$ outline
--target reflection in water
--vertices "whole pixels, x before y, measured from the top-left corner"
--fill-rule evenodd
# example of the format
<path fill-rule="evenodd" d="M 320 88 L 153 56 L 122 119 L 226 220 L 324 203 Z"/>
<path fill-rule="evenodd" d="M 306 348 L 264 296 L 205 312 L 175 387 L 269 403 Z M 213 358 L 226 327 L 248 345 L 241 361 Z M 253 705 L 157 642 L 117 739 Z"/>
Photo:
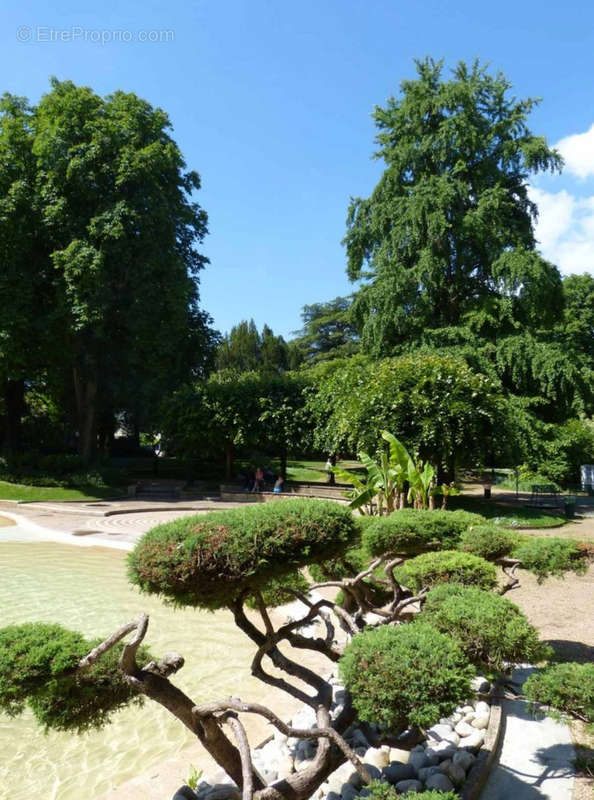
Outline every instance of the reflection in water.
<path fill-rule="evenodd" d="M 227 612 L 210 613 L 168 608 L 155 598 L 144 596 L 128 584 L 125 575 L 125 553 L 101 548 L 81 548 L 51 543 L 0 542 L 0 627 L 30 621 L 58 622 L 92 637 L 109 635 L 122 623 L 145 611 L 151 616 L 146 642 L 156 656 L 174 650 L 184 654 L 186 665 L 174 680 L 197 702 L 242 693 L 254 700 L 262 699 L 266 688 L 249 675 L 250 647 Z M 34 796 L 50 800 L 78 800 L 82 797 L 97 797 L 179 751 L 194 741 L 181 725 L 155 704 L 148 701 L 143 708 L 122 711 L 104 731 L 89 733 L 78 737 L 54 732 L 44 735 L 28 712 L 15 720 L 0 715 L 0 798 L 27 800 Z"/>

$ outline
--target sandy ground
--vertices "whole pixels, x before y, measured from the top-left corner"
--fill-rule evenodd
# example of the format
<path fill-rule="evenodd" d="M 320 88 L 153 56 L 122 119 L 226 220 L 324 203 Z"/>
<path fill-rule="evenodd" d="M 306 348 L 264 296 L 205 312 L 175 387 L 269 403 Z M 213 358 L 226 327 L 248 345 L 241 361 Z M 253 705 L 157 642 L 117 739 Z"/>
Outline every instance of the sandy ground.
<path fill-rule="evenodd" d="M 542 638 L 548 642 L 561 659 L 589 663 L 594 662 L 594 566 L 590 566 L 588 572 L 582 576 L 571 575 L 565 578 L 549 578 L 540 586 L 533 575 L 520 571 L 521 585 L 506 596 L 518 605 L 540 632 Z M 574 800 L 592 800 L 594 796 L 594 778 L 581 776 L 574 781 Z M 594 741 L 586 736 L 584 726 L 572 725 L 572 732 L 575 743 L 581 744 L 590 757 L 594 757 Z M 590 518 L 586 524 L 576 524 L 574 531 L 579 534 L 574 538 L 593 540 L 594 536 L 594 520 Z"/>

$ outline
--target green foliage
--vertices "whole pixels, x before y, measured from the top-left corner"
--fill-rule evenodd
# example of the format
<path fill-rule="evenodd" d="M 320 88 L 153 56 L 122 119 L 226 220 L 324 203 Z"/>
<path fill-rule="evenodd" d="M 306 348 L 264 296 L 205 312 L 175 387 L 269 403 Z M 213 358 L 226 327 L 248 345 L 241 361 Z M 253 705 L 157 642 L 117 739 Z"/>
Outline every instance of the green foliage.
<path fill-rule="evenodd" d="M 395 570 L 395 575 L 398 581 L 417 592 L 426 587 L 433 587 L 442 583 L 456 582 L 466 586 L 473 585 L 483 589 L 490 589 L 496 584 L 496 570 L 494 565 L 477 556 L 467 553 L 451 550 L 426 553 L 417 556 Z"/>
<path fill-rule="evenodd" d="M 450 583 L 439 586 L 429 592 L 421 616 L 441 632 L 450 636 L 458 643 L 468 660 L 476 666 L 498 671 L 504 670 L 509 665 L 525 662 L 535 663 L 544 660 L 551 650 L 539 640 L 538 632 L 515 605 L 505 598 L 473 586 Z"/>
<path fill-rule="evenodd" d="M 354 354 L 358 349 L 358 338 L 356 328 L 350 317 L 350 306 L 352 301 L 351 297 L 338 297 L 331 301 L 303 306 L 301 314 L 303 328 L 297 332 L 297 338 L 289 343 L 297 349 L 299 356 L 299 362 L 314 363 L 335 358 L 341 358 Z"/>
<path fill-rule="evenodd" d="M 361 356 L 321 364 L 309 371 L 312 386 L 308 391 L 307 406 L 315 425 L 314 444 L 324 452 L 374 453 L 378 445 L 378 431 L 388 430 L 408 445 L 408 450 L 422 460 L 451 471 L 457 465 L 473 465 L 489 452 L 492 445 L 492 435 L 505 406 L 498 383 L 490 377 L 472 371 L 463 359 L 449 355 L 424 352 L 377 361 Z"/>
<path fill-rule="evenodd" d="M 435 545 L 441 548 L 451 548 L 457 545 L 459 538 L 469 527 L 479 525 L 484 522 L 484 518 L 476 514 L 460 510 L 456 511 L 402 509 L 387 516 L 374 520 L 366 529 L 363 535 L 363 545 L 371 555 L 378 556 L 384 553 L 408 553 L 417 552 Z"/>
<path fill-rule="evenodd" d="M 368 566 L 369 560 L 367 552 L 362 547 L 351 547 L 341 554 L 333 558 L 309 565 L 309 571 L 314 581 L 319 582 L 330 580 L 339 580 L 344 578 L 353 577 L 363 570 Z"/>
<path fill-rule="evenodd" d="M 456 705 L 468 697 L 470 692 L 469 681 L 474 671 L 468 664 L 457 644 L 431 626 L 421 622 L 406 625 L 374 628 L 354 637 L 347 647 L 339 665 L 340 674 L 352 697 L 353 703 L 360 718 L 365 721 L 380 723 L 397 732 L 412 725 L 426 727 L 452 712 Z"/>
<path fill-rule="evenodd" d="M 402 82 L 400 96 L 375 109 L 378 153 L 387 167 L 369 199 L 353 198 L 348 213 L 346 238 L 349 278 L 367 280 L 355 297 L 353 312 L 360 327 L 363 349 L 381 356 L 408 341 L 421 339 L 425 331 L 466 325 L 486 338 L 520 323 L 541 326 L 545 309 L 548 323 L 561 314 L 561 280 L 557 270 L 537 256 L 533 231 L 535 208 L 528 196 L 528 173 L 560 168 L 561 157 L 527 129 L 527 118 L 536 101 L 515 99 L 510 93 L 511 86 L 501 74 L 491 75 L 479 64 L 458 64 L 449 80 L 444 79 L 442 63 L 428 59 L 416 63 L 417 78 Z"/>
<path fill-rule="evenodd" d="M 218 370 L 231 374 L 238 375 L 245 372 L 259 372 L 271 374 L 281 374 L 289 368 L 289 349 L 282 336 L 275 336 L 272 330 L 268 325 L 264 325 L 260 335 L 253 320 L 247 321 L 243 320 L 232 328 L 229 334 L 225 335 L 218 344 L 216 355 L 216 365 Z"/>
<path fill-rule="evenodd" d="M 297 568 L 322 559 L 344 549 L 348 541 L 356 535 L 357 529 L 350 510 L 330 501 L 295 499 L 184 518 L 158 526 L 142 537 L 129 557 L 129 573 L 131 581 L 147 592 L 159 594 L 177 604 L 214 609 L 230 605 L 243 593 L 263 589 L 271 579 L 293 574 Z"/>
<path fill-rule="evenodd" d="M 594 664 L 589 663 L 581 664 L 571 662 L 558 664 L 549 666 L 531 675 L 523 685 L 523 690 L 526 697 L 533 702 L 548 705 L 561 712 L 566 712 L 590 723 L 594 722 Z"/>
<path fill-rule="evenodd" d="M 286 591 L 285 587 L 292 588 L 307 594 L 309 590 L 309 583 L 301 572 L 297 571 L 293 574 L 285 575 L 278 577 L 272 576 L 259 590 L 262 596 L 264 604 L 269 608 L 280 606 L 292 601 L 296 598 L 291 593 Z M 246 605 L 250 608 L 258 608 L 257 599 L 253 596 L 248 596 L 246 600 Z"/>
<path fill-rule="evenodd" d="M 492 524 L 474 526 L 461 534 L 459 545 L 459 549 L 491 561 L 495 560 L 510 553 L 518 541 L 518 536 L 502 527 Z"/>
<path fill-rule="evenodd" d="M 459 795 L 455 792 L 444 792 L 436 790 L 427 790 L 420 792 L 407 792 L 404 794 L 397 793 L 394 787 L 386 781 L 374 780 L 365 787 L 366 796 L 372 800 L 396 800 L 401 797 L 405 800 L 459 800 Z"/>
<path fill-rule="evenodd" d="M 79 732 L 102 727 L 111 719 L 114 713 L 132 702 L 139 705 L 143 699 L 123 680 L 118 664 L 123 645 L 115 646 L 92 666 L 80 671 L 76 669 L 78 662 L 101 641 L 87 641 L 81 634 L 69 631 L 58 625 L 38 623 L 29 623 L 0 629 L 0 709 L 10 716 L 21 714 L 26 704 L 30 707 L 38 721 L 47 729 Z M 139 659 L 148 661 L 150 656 L 144 647 L 139 654 Z"/>
<path fill-rule="evenodd" d="M 237 375 L 217 373 L 208 381 L 186 386 L 174 393 L 164 404 L 162 412 L 163 437 L 167 441 L 169 449 L 177 455 L 187 457 L 221 457 L 225 452 L 228 456 L 236 449 L 248 450 L 252 446 L 285 459 L 289 450 L 306 447 L 309 437 L 309 422 L 304 407 L 305 378 L 297 375 L 282 376 L 251 372 Z"/>
<path fill-rule="evenodd" d="M 548 576 L 560 576 L 569 571 L 583 574 L 587 568 L 586 552 L 575 540 L 552 537 L 543 537 L 527 536 L 513 549 L 511 556 L 522 561 L 522 567 L 536 574 L 540 584 Z"/>

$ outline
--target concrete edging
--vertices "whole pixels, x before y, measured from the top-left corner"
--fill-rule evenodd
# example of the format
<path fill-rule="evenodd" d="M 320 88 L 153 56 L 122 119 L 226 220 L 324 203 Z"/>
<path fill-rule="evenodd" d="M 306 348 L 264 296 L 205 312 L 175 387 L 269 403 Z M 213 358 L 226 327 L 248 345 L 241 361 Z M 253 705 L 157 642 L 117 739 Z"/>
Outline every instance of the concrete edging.
<path fill-rule="evenodd" d="M 502 704 L 502 687 L 497 683 L 490 698 L 491 704 L 489 723 L 485 735 L 485 739 L 482 746 L 462 788 L 461 795 L 461 800 L 478 800 L 485 785 L 490 772 L 499 752 L 505 726 L 505 722 Z"/>

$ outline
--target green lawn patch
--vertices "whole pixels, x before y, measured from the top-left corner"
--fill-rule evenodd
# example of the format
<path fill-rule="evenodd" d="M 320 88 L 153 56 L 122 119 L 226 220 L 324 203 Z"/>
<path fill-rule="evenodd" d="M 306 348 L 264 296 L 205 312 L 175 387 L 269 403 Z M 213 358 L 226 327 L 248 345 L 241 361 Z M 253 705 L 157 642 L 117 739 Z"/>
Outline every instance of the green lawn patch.
<path fill-rule="evenodd" d="M 542 529 L 559 527 L 566 524 L 567 520 L 561 512 L 549 512 L 544 510 L 522 506 L 505 506 L 478 497 L 458 496 L 450 499 L 450 507 L 459 508 L 480 514 L 485 517 L 491 522 L 507 528 L 520 529 Z"/>
<path fill-rule="evenodd" d="M 25 502 L 58 501 L 90 501 L 123 495 L 121 488 L 110 487 L 82 486 L 75 488 L 47 487 L 30 486 L 0 481 L 0 500 L 13 500 Z"/>

